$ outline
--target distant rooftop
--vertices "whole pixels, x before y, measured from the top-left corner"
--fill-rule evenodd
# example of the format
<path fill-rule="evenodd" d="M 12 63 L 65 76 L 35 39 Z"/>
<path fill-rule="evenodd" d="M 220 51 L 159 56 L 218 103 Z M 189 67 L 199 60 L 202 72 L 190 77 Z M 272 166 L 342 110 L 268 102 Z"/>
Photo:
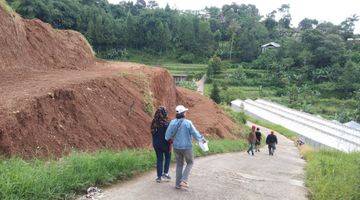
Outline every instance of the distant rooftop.
<path fill-rule="evenodd" d="M 260 47 L 265 48 L 270 48 L 268 47 L 272 48 L 271 47 L 277 48 L 281 47 L 281 45 L 277 43 L 273 42 L 271 42 L 266 44 L 265 44 Z"/>

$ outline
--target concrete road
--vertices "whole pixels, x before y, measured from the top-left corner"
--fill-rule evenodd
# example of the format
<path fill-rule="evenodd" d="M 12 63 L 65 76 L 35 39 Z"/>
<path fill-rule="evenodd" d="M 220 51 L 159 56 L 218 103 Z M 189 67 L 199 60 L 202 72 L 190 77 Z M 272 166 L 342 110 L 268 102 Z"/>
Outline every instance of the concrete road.
<path fill-rule="evenodd" d="M 300 157 L 298 151 L 293 142 L 278 134 L 279 144 L 273 157 L 268 155 L 265 146 L 261 151 L 254 156 L 249 156 L 246 152 L 225 154 L 217 155 L 196 159 L 192 173 L 189 181 L 190 189 L 186 191 L 182 190 L 176 190 L 174 187 L 174 179 L 170 182 L 155 183 L 155 171 L 152 172 L 125 183 L 113 186 L 107 189 L 99 196 L 95 199 L 118 200 L 124 199 L 129 200 L 166 200 L 170 199 L 179 200 L 185 199 L 214 200 L 234 199 L 239 200 L 243 199 L 250 200 L 254 199 L 300 200 L 307 199 L 307 190 L 304 186 L 304 172 L 303 168 L 306 163 Z M 170 174 L 175 177 L 173 167 Z"/>

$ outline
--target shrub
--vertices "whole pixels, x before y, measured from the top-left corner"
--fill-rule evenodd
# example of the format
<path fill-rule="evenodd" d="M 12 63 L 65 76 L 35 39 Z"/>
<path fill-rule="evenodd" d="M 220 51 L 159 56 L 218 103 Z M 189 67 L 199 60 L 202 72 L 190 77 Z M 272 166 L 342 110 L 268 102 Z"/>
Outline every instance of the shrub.
<path fill-rule="evenodd" d="M 218 104 L 221 103 L 220 92 L 220 90 L 216 82 L 215 84 L 214 82 L 213 87 L 213 88 L 211 92 L 210 98 L 215 102 Z"/>
<path fill-rule="evenodd" d="M 193 62 L 195 59 L 195 55 L 191 53 L 186 53 L 188 54 L 184 54 L 178 58 L 179 61 L 183 63 L 190 64 L 188 63 L 193 63 Z"/>
<path fill-rule="evenodd" d="M 229 117 L 235 122 L 241 124 L 246 124 L 247 120 L 247 115 L 246 117 L 245 113 L 241 112 L 237 112 L 233 111 L 230 107 L 224 104 L 221 105 L 222 108 Z"/>
<path fill-rule="evenodd" d="M 197 91 L 197 86 L 195 82 L 193 81 L 182 81 L 180 82 L 179 82 L 178 86 L 188 89 L 192 90 Z"/>

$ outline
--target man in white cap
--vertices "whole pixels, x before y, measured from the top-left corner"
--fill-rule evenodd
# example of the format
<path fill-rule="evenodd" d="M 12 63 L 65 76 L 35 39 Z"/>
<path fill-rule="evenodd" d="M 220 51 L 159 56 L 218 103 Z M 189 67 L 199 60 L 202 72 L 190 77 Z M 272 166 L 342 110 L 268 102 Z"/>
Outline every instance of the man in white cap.
<path fill-rule="evenodd" d="M 181 188 L 185 189 L 189 188 L 188 179 L 193 164 L 194 156 L 193 158 L 192 142 L 192 138 L 194 138 L 198 141 L 205 141 L 204 137 L 198 132 L 191 121 L 185 118 L 187 109 L 182 105 L 176 106 L 176 118 L 171 121 L 168 128 L 166 132 L 165 139 L 168 141 L 173 139 L 173 144 L 176 160 L 176 180 L 175 187 L 180 190 Z M 183 171 L 184 161 L 185 160 L 187 164 Z"/>

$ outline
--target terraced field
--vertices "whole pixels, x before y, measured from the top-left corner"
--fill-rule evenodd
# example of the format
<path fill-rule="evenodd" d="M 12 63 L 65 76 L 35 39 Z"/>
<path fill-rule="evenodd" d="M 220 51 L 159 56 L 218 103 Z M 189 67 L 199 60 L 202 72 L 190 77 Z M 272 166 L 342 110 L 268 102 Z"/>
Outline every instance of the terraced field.
<path fill-rule="evenodd" d="M 187 74 L 187 75 L 191 74 L 195 74 L 200 73 L 205 74 L 207 70 L 207 65 L 205 64 L 191 64 L 173 63 L 166 63 L 161 66 L 162 67 L 168 69 L 173 75 L 182 74 Z"/>

